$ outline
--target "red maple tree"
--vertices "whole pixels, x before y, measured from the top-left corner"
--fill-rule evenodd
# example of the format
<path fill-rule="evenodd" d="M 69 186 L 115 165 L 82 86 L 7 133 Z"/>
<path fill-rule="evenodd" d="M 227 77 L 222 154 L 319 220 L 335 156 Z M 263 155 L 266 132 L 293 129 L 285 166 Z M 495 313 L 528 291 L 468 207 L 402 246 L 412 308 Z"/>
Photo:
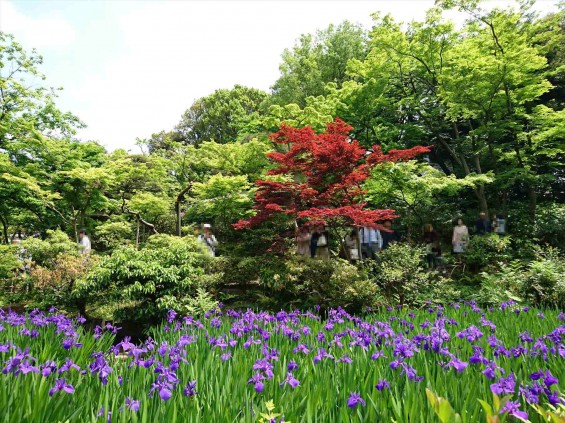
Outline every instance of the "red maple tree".
<path fill-rule="evenodd" d="M 277 166 L 267 173 L 271 175 L 287 175 L 286 181 L 260 180 L 256 182 L 258 189 L 255 196 L 255 215 L 249 219 L 241 220 L 233 225 L 237 229 L 250 228 L 281 215 L 285 215 L 294 219 L 303 219 L 313 223 L 323 223 L 335 227 L 339 225 L 380 227 L 379 222 L 397 217 L 394 210 L 367 210 L 363 201 L 364 191 L 361 184 L 369 177 L 371 167 L 379 163 L 413 159 L 417 155 L 429 152 L 429 148 L 420 146 L 405 150 L 390 150 L 386 155 L 378 144 L 369 151 L 360 146 L 358 142 L 349 138 L 352 128 L 337 117 L 333 122 L 328 124 L 325 132 L 316 134 L 311 127 L 296 128 L 283 124 L 278 132 L 270 136 L 272 141 L 287 152 L 272 152 L 267 155 Z"/>

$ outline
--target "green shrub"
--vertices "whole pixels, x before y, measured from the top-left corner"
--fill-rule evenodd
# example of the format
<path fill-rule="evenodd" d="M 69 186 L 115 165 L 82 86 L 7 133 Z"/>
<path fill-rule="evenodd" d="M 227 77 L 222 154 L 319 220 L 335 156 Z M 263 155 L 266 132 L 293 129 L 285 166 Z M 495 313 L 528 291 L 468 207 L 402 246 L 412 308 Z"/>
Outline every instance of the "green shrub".
<path fill-rule="evenodd" d="M 468 265 L 473 268 L 482 268 L 489 265 L 492 265 L 509 258 L 511 251 L 511 241 L 510 237 L 501 237 L 495 234 L 490 234 L 486 235 L 476 236 L 471 237 L 465 256 L 465 260 Z"/>
<path fill-rule="evenodd" d="M 98 258 L 93 256 L 87 257 L 65 254 L 59 254 L 53 263 L 49 267 L 35 266 L 31 269 L 30 276 L 33 288 L 31 295 L 32 302 L 31 307 L 36 307 L 47 309 L 52 306 L 69 311 L 77 311 L 84 315 L 85 313 L 85 302 L 83 298 L 77 296 L 74 291 L 77 281 L 84 277 L 92 266 L 97 262 Z"/>
<path fill-rule="evenodd" d="M 549 247 L 545 249 L 538 248 L 537 258 L 530 261 L 522 261 L 518 260 L 508 263 L 501 263 L 498 272 L 485 272 L 481 273 L 482 280 L 480 288 L 474 297 L 479 303 L 487 305 L 496 305 L 511 298 L 517 301 L 525 301 L 536 306 L 565 307 L 565 260 L 560 254 L 558 249 Z"/>
<path fill-rule="evenodd" d="M 110 221 L 99 225 L 96 229 L 96 242 L 106 249 L 114 249 L 121 245 L 128 245 L 133 244 L 135 235 L 131 223 L 123 221 Z"/>
<path fill-rule="evenodd" d="M 22 241 L 22 246 L 35 264 L 46 267 L 52 266 L 56 261 L 58 254 L 79 255 L 77 244 L 69 238 L 67 234 L 60 230 L 48 230 L 45 240 L 43 240 L 36 238 L 28 238 Z"/>
<path fill-rule="evenodd" d="M 122 246 L 115 249 L 110 256 L 104 257 L 93 268 L 84 280 L 77 284 L 77 295 L 85 297 L 90 301 L 104 303 L 108 301 L 133 302 L 135 307 L 118 309 L 116 318 L 126 317 L 133 320 L 149 320 L 162 317 L 168 309 L 174 309 L 182 313 L 189 313 L 193 311 L 196 303 L 192 300 L 198 297 L 199 290 L 208 291 L 218 280 L 219 275 L 210 275 L 205 271 L 210 258 L 194 237 L 180 238 L 168 235 L 153 235 L 139 251 L 131 246 Z M 206 302 L 201 293 L 199 303 Z"/>
<path fill-rule="evenodd" d="M 437 272 L 430 272 L 426 270 L 422 259 L 426 253 L 424 247 L 415 247 L 405 243 L 397 243 L 380 252 L 376 261 L 367 263 L 371 277 L 374 281 L 389 304 L 405 304 L 415 306 L 423 305 L 429 302 L 446 303 L 458 299 L 459 294 L 454 288 L 450 280 L 439 276 Z"/>
<path fill-rule="evenodd" d="M 497 272 L 483 272 L 479 275 L 481 279 L 479 289 L 471 293 L 471 298 L 475 300 L 482 306 L 499 306 L 501 303 L 512 299 L 520 303 L 525 299 L 522 297 L 524 281 L 524 275 L 523 264 L 519 261 L 514 261 L 509 263 L 501 263 Z"/>
<path fill-rule="evenodd" d="M 565 228 L 565 204 L 552 203 L 548 204 L 543 204 L 539 206 L 535 224 L 533 230 L 533 237 L 540 242 L 558 248 L 562 251 L 565 251 L 565 231 L 562 229 Z"/>
<path fill-rule="evenodd" d="M 223 290 L 238 290 L 236 298 L 240 306 L 246 304 L 259 305 L 263 308 L 276 309 L 294 307 L 305 309 L 318 305 L 324 308 L 336 307 L 340 306 L 349 310 L 359 310 L 364 306 L 372 306 L 379 300 L 378 291 L 374 283 L 367 278 L 366 272 L 342 260 L 314 260 L 307 258 L 292 256 L 285 258 L 272 255 L 245 258 L 241 260 L 225 257 L 214 260 L 214 268 L 223 274 L 222 278 Z"/>
<path fill-rule="evenodd" d="M 18 247 L 10 245 L 0 245 L 0 280 L 10 279 L 15 275 L 16 270 L 20 268 L 21 264 L 17 257 L 17 251 Z"/>
<path fill-rule="evenodd" d="M 294 305 L 304 307 L 311 307 L 317 305 L 327 308 L 334 308 L 339 306 L 351 310 L 359 310 L 364 306 L 374 306 L 380 299 L 377 288 L 371 280 L 369 280 L 365 271 L 341 259 L 323 260 L 315 260 L 299 257 L 292 257 L 285 261 L 284 273 L 275 275 L 272 281 L 265 282 L 271 284 L 274 291 L 279 293 L 281 298 Z"/>
<path fill-rule="evenodd" d="M 534 304 L 556 307 L 565 307 L 565 259 L 559 254 L 559 250 L 555 248 L 550 247 L 543 250 L 539 249 L 539 258 L 531 262 L 528 266 L 523 278 L 522 292 L 525 297 Z"/>

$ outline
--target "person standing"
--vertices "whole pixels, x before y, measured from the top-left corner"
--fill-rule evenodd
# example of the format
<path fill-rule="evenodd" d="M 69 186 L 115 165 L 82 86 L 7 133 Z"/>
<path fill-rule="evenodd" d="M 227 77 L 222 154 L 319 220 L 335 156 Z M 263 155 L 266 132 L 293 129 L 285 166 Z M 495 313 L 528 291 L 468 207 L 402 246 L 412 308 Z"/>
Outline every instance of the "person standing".
<path fill-rule="evenodd" d="M 91 251 L 91 242 L 88 236 L 87 237 L 86 229 L 82 228 L 79 232 L 79 252 L 83 255 L 87 257 L 90 255 Z"/>
<path fill-rule="evenodd" d="M 377 229 L 369 227 L 363 227 L 360 231 L 361 249 L 363 259 L 364 258 L 368 258 L 375 259 L 378 252 L 382 249 L 383 243 L 383 239 L 380 231 Z"/>
<path fill-rule="evenodd" d="M 503 215 L 499 214 L 496 216 L 497 220 L 497 229 L 496 233 L 500 236 L 505 236 L 506 234 L 506 220 Z"/>
<path fill-rule="evenodd" d="M 453 253 L 458 254 L 464 253 L 466 249 L 468 242 L 469 238 L 469 234 L 467 226 L 463 222 L 462 218 L 458 218 L 453 230 L 452 242 L 453 248 Z"/>
<path fill-rule="evenodd" d="M 475 231 L 476 229 L 476 234 L 481 235 L 487 234 L 493 231 L 492 230 L 491 224 L 487 217 L 486 213 L 483 211 L 484 212 L 480 212 L 480 216 L 476 223 Z"/>
<path fill-rule="evenodd" d="M 211 231 L 211 225 L 207 223 L 203 225 L 203 233 L 198 236 L 198 241 L 206 246 L 211 256 L 214 257 L 216 256 L 216 249 L 218 242 L 216 238 Z"/>
<path fill-rule="evenodd" d="M 380 232 L 382 239 L 382 249 L 387 249 L 390 244 L 391 243 L 398 242 L 400 241 L 400 237 L 396 231 L 392 229 L 392 222 L 391 220 L 387 220 L 383 222 L 383 226 L 388 230 Z"/>
<path fill-rule="evenodd" d="M 325 229 L 325 225 L 318 225 L 314 230 L 311 236 L 310 245 L 310 253 L 312 258 L 316 258 L 329 259 L 329 233 Z"/>
<path fill-rule="evenodd" d="M 351 263 L 355 263 L 359 258 L 359 248 L 358 241 L 357 229 L 353 229 L 344 237 L 344 245 L 346 252 L 347 258 Z"/>
<path fill-rule="evenodd" d="M 426 259 L 429 270 L 435 268 L 436 262 L 436 258 L 441 252 L 439 240 L 439 237 L 432 225 L 428 223 L 424 225 L 424 233 L 423 240 L 426 247 Z"/>
<path fill-rule="evenodd" d="M 310 248 L 310 243 L 312 236 L 310 232 L 309 228 L 304 225 L 298 228 L 296 236 L 297 250 L 297 255 L 305 257 L 311 257 Z"/>

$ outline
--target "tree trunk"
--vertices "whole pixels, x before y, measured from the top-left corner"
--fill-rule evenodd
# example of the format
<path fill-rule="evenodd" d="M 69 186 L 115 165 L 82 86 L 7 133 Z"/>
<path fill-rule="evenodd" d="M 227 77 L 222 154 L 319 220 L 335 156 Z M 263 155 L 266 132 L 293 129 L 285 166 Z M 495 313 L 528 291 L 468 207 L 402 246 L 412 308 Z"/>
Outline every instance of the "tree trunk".
<path fill-rule="evenodd" d="M 536 217 L 537 199 L 537 194 L 534 185 L 530 183 L 529 182 L 527 186 L 528 188 L 528 207 L 529 217 L 532 223 L 535 222 Z"/>
<path fill-rule="evenodd" d="M 181 209 L 181 205 L 185 198 L 186 194 L 190 191 L 192 187 L 192 183 L 188 183 L 190 184 L 182 190 L 177 196 L 175 203 L 176 223 L 176 232 L 179 237 L 183 236 L 182 235 L 182 222 Z"/>
<path fill-rule="evenodd" d="M 482 211 L 484 211 L 489 217 L 488 210 L 488 206 L 484 190 L 484 184 L 479 184 L 474 190 L 474 191 L 479 202 L 481 212 Z"/>
<path fill-rule="evenodd" d="M 139 249 L 139 245 L 140 229 L 140 220 L 138 217 L 137 221 L 136 238 L 136 249 Z"/>
<path fill-rule="evenodd" d="M 6 219 L 2 216 L 0 216 L 0 221 L 2 222 L 3 230 L 3 238 L 5 243 L 8 244 L 9 244 L 8 230 L 8 223 Z"/>

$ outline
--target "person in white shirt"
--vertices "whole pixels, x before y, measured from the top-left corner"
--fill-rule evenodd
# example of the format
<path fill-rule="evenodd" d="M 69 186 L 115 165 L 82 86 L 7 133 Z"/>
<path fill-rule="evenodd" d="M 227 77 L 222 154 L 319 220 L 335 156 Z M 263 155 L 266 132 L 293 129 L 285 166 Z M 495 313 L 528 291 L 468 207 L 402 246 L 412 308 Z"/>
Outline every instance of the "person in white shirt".
<path fill-rule="evenodd" d="M 359 233 L 361 245 L 362 258 L 368 258 L 375 259 L 378 252 L 382 249 L 383 241 L 381 233 L 378 229 L 367 227 L 362 227 Z"/>
<path fill-rule="evenodd" d="M 198 236 L 198 241 L 207 246 L 209 252 L 212 257 L 216 257 L 216 247 L 218 244 L 216 237 L 212 234 L 211 229 L 211 224 L 204 224 L 203 227 L 204 232 Z"/>
<path fill-rule="evenodd" d="M 86 229 L 81 229 L 79 232 L 79 252 L 83 255 L 87 256 L 90 255 L 91 251 L 91 243 L 89 238 L 86 234 Z"/>

